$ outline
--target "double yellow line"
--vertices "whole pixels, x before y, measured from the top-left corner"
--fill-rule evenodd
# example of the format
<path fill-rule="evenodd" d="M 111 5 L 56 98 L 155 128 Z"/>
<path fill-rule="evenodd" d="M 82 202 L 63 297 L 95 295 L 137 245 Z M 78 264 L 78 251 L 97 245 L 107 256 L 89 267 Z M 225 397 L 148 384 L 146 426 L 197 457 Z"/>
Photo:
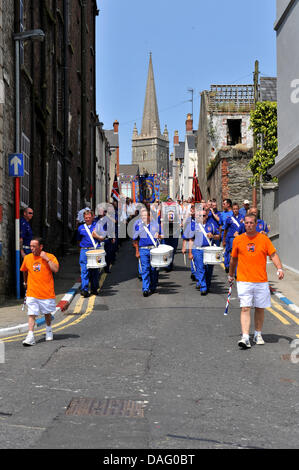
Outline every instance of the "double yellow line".
<path fill-rule="evenodd" d="M 92 295 L 88 300 L 87 309 L 81 315 L 80 313 L 82 309 L 85 298 L 81 296 L 77 301 L 72 314 L 68 315 L 62 320 L 56 324 L 52 324 L 53 333 L 60 331 L 69 327 L 77 324 L 81 322 L 90 315 L 93 311 L 96 296 Z M 1 341 L 6 343 L 15 342 L 19 340 L 27 334 L 23 333 L 15 335 L 4 338 L 1 338 Z M 34 334 L 36 338 L 45 334 L 46 328 L 41 329 L 37 329 Z M 107 274 L 103 273 L 100 279 L 99 288 L 101 289 L 106 278 Z"/>

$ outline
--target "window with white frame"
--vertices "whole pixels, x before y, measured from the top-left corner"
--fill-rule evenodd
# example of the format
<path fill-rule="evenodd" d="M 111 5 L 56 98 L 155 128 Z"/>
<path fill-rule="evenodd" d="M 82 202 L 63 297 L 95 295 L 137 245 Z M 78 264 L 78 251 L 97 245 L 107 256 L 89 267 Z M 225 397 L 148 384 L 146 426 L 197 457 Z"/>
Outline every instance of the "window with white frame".
<path fill-rule="evenodd" d="M 57 218 L 60 220 L 62 220 L 62 165 L 60 161 L 57 161 Z"/>
<path fill-rule="evenodd" d="M 22 207 L 28 207 L 30 202 L 30 141 L 26 135 L 22 132 L 21 141 L 21 152 L 23 155 L 24 175 L 21 179 L 21 185 L 20 198 Z"/>
<path fill-rule="evenodd" d="M 68 179 L 68 225 L 71 230 L 73 228 L 72 219 L 72 179 L 70 176 Z"/>

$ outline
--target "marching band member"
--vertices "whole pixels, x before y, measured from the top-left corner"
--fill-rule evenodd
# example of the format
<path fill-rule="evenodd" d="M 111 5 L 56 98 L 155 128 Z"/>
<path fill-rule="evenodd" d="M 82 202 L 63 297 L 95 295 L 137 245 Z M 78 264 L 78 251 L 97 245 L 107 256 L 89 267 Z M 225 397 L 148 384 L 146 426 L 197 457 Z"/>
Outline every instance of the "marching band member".
<path fill-rule="evenodd" d="M 213 223 L 207 222 L 208 212 L 205 208 L 201 210 L 199 207 L 195 209 L 195 220 L 190 222 L 189 227 L 187 226 L 184 234 L 183 247 L 182 252 L 186 251 L 186 241 L 189 240 L 189 259 L 194 261 L 195 269 L 195 277 L 197 281 L 196 288 L 201 291 L 201 295 L 206 295 L 210 289 L 213 270 L 213 265 L 205 265 L 203 261 L 204 256 L 203 248 L 211 245 L 212 240 L 220 240 L 220 233 Z"/>
<path fill-rule="evenodd" d="M 156 290 L 158 283 L 158 270 L 152 267 L 150 261 L 150 250 L 156 246 L 159 238 L 160 238 L 160 228 L 158 222 L 152 219 L 149 212 L 146 208 L 142 208 L 140 212 L 140 220 L 135 225 L 133 237 L 133 245 L 136 251 L 136 258 L 140 260 L 141 266 L 142 288 L 143 296 L 147 297 Z"/>

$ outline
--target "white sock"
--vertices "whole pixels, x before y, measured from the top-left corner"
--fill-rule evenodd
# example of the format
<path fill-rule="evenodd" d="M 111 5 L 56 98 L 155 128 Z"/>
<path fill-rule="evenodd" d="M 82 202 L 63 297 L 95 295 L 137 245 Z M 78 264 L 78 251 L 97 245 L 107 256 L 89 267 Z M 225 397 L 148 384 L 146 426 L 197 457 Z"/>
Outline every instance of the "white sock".
<path fill-rule="evenodd" d="M 50 326 L 46 326 L 46 332 L 52 332 L 52 327 Z"/>
<path fill-rule="evenodd" d="M 30 337 L 33 337 L 34 335 L 33 331 L 28 331 L 28 335 L 26 336 Z"/>
<path fill-rule="evenodd" d="M 254 333 L 254 337 L 259 336 L 257 335 L 261 335 L 261 331 L 255 331 Z"/>
<path fill-rule="evenodd" d="M 247 334 L 243 334 L 242 337 L 244 340 L 249 340 L 249 335 Z"/>

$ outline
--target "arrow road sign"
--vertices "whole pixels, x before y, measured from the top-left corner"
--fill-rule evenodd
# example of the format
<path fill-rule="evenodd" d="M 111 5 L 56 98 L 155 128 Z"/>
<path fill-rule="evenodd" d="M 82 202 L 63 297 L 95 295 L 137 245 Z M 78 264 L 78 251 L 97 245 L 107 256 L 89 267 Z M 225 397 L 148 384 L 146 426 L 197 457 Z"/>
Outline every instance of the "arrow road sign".
<path fill-rule="evenodd" d="M 13 154 L 9 155 L 9 176 L 14 177 L 20 177 L 24 176 L 24 160 L 22 152 L 21 154 Z"/>

